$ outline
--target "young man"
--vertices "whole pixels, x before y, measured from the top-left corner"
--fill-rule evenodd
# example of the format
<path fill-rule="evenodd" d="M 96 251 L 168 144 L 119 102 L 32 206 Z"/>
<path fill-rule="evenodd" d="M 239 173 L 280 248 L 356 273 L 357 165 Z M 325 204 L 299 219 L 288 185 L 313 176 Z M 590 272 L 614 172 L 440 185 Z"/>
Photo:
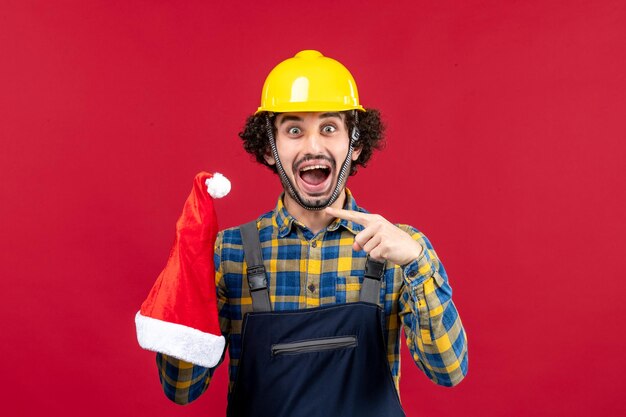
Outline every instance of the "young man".
<path fill-rule="evenodd" d="M 410 352 L 417 366 L 435 383 L 446 386 L 457 385 L 467 373 L 466 336 L 452 299 L 447 275 L 428 239 L 411 226 L 390 224 L 383 216 L 369 213 L 359 207 L 346 185 L 347 177 L 366 164 L 383 139 L 383 127 L 377 111 L 360 106 L 356 85 L 349 71 L 338 62 L 309 49 L 275 66 L 264 84 L 261 106 L 248 120 L 241 135 L 246 150 L 279 175 L 284 190 L 274 210 L 262 215 L 253 223 L 219 232 L 215 247 L 216 281 L 221 332 L 227 339 L 230 358 L 229 416 L 404 416 L 399 402 L 400 328 L 404 328 Z M 214 369 L 202 368 L 158 353 L 157 361 L 165 394 L 178 404 L 193 401 L 207 388 Z"/>

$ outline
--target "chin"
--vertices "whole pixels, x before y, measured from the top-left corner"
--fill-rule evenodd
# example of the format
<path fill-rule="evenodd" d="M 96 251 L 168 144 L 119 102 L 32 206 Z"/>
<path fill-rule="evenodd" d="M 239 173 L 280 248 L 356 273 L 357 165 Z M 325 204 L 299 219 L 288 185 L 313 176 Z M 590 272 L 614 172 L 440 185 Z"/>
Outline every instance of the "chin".
<path fill-rule="evenodd" d="M 303 201 L 306 205 L 310 207 L 306 209 L 311 210 L 317 208 L 323 208 L 327 206 L 330 201 L 330 198 L 323 198 L 325 199 L 313 200 L 303 200 Z"/>
<path fill-rule="evenodd" d="M 308 206 L 312 208 L 319 208 L 327 206 L 330 201 L 333 192 L 336 186 L 336 182 L 332 182 L 327 189 L 321 192 L 311 193 L 306 192 L 300 188 L 296 188 L 295 191 L 302 202 Z M 343 192 L 343 188 L 340 192 Z"/>

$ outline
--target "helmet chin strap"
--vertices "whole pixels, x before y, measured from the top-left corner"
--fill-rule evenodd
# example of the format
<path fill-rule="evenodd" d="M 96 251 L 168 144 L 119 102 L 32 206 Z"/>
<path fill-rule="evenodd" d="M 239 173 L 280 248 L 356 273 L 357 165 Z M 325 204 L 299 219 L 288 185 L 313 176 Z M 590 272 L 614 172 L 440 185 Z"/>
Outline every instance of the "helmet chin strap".
<path fill-rule="evenodd" d="M 307 210 L 318 211 L 330 206 L 336 201 L 340 194 L 341 190 L 345 184 L 351 163 L 354 146 L 358 141 L 360 135 L 357 127 L 358 121 L 358 114 L 354 110 L 354 115 L 355 121 L 350 133 L 350 142 L 348 152 L 344 161 L 341 166 L 335 187 L 328 202 L 322 206 L 312 206 L 305 203 L 296 192 L 294 187 L 285 172 L 279 157 L 273 133 L 272 123 L 268 114 L 265 114 L 266 124 L 266 131 L 270 144 L 273 157 L 275 161 L 277 170 L 282 181 L 291 197 L 301 206 Z"/>

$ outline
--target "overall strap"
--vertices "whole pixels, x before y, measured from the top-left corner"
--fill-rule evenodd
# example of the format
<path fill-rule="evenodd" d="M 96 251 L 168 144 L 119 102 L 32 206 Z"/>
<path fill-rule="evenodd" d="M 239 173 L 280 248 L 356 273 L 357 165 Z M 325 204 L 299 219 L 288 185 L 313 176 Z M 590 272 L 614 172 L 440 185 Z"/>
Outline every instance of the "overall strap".
<path fill-rule="evenodd" d="M 258 231 L 255 220 L 245 224 L 240 227 L 245 259 L 247 266 L 246 273 L 252 299 L 253 311 L 258 312 L 271 311 L 267 281 L 266 272 L 264 265 Z"/>
<path fill-rule="evenodd" d="M 360 301 L 366 302 L 378 305 L 380 296 L 381 281 L 384 275 L 385 267 L 385 262 L 381 262 L 374 260 L 368 256 L 366 261 L 364 277 L 360 292 Z"/>

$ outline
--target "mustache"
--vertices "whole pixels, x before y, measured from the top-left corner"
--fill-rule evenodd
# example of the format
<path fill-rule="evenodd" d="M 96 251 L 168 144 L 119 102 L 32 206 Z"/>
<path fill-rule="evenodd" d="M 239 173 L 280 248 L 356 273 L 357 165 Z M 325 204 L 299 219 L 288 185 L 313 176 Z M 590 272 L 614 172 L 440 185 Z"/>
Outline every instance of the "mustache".
<path fill-rule="evenodd" d="M 314 160 L 323 160 L 328 162 L 331 166 L 334 171 L 336 167 L 336 161 L 328 156 L 321 154 L 316 155 L 310 154 L 306 154 L 301 158 L 293 163 L 293 168 L 294 172 L 298 172 L 301 165 L 307 162 Z"/>

